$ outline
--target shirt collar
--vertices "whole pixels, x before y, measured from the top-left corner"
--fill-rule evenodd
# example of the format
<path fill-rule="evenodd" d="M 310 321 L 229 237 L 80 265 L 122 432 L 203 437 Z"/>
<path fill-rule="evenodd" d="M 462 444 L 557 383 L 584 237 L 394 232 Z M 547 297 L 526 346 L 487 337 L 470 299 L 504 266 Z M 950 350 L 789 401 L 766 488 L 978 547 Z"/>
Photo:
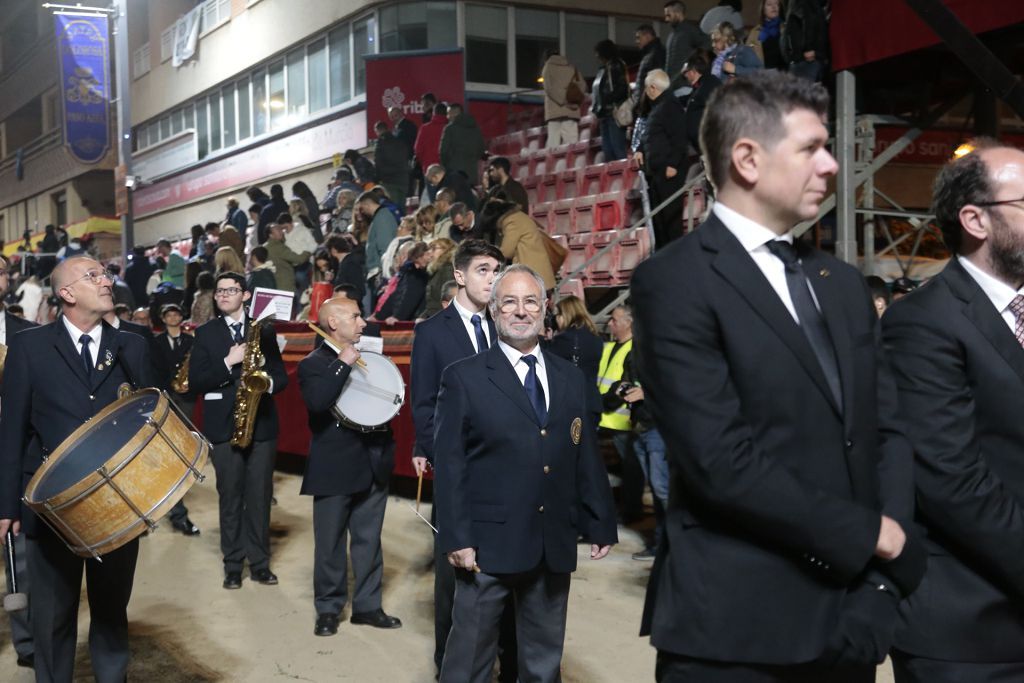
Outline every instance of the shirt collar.
<path fill-rule="evenodd" d="M 482 323 L 486 320 L 486 308 L 479 313 L 472 313 L 458 303 L 457 298 L 453 298 L 451 302 L 459 316 L 468 324 L 472 324 L 471 317 L 474 315 L 479 315 Z"/>
<path fill-rule="evenodd" d="M 1016 290 L 1009 285 L 986 273 L 962 255 L 957 255 L 958 261 L 977 283 L 999 312 L 1003 312 L 1017 295 L 1023 292 L 1020 290 Z"/>
<path fill-rule="evenodd" d="M 519 351 L 499 339 L 497 344 L 514 368 L 519 363 L 523 356 L 531 354 L 539 360 L 537 364 L 541 369 L 545 368 L 543 357 L 539 343 L 532 349 L 526 352 Z"/>
<path fill-rule="evenodd" d="M 712 210 L 732 234 L 736 237 L 747 252 L 752 252 L 759 248 L 763 247 L 769 242 L 779 239 L 786 241 L 792 244 L 793 238 L 791 231 L 780 236 L 768 228 L 750 219 L 731 209 L 720 202 L 716 202 Z"/>
<path fill-rule="evenodd" d="M 223 317 L 224 321 L 230 330 L 232 325 L 240 323 L 244 326 L 245 318 L 244 311 L 239 319 L 235 319 L 231 318 L 228 314 L 224 314 Z"/>
<path fill-rule="evenodd" d="M 78 328 L 65 316 L 61 316 L 65 326 L 72 339 L 73 343 L 77 346 L 82 335 L 87 334 L 95 345 L 94 348 L 99 348 L 99 344 L 101 340 L 102 330 L 102 322 L 98 323 L 89 331 L 85 331 Z"/>

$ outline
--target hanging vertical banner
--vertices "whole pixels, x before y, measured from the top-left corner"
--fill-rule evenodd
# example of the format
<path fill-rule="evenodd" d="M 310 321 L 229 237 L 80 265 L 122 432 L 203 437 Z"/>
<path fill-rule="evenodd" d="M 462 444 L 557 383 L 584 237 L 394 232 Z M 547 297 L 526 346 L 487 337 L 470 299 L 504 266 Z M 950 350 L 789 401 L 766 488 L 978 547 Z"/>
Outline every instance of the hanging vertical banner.
<path fill-rule="evenodd" d="M 108 18 L 101 16 L 54 15 L 60 68 L 64 136 L 65 144 L 73 158 L 82 163 L 95 164 L 104 158 L 110 146 L 110 99 Z"/>

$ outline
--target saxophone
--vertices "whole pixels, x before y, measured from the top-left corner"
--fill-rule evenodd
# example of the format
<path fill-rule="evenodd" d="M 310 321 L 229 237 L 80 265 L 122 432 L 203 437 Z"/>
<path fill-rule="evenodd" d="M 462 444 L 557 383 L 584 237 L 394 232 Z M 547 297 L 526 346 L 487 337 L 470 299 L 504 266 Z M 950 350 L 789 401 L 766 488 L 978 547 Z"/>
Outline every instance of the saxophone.
<path fill-rule="evenodd" d="M 250 325 L 246 340 L 247 348 L 242 364 L 239 386 L 237 391 L 234 412 L 234 431 L 230 444 L 244 449 L 251 444 L 257 411 L 260 400 L 270 387 L 270 376 L 261 369 L 265 361 L 260 345 L 261 322 L 253 321 Z"/>
<path fill-rule="evenodd" d="M 185 394 L 189 392 L 189 383 L 188 378 L 191 350 L 190 350 L 179 368 L 171 382 L 171 387 L 176 393 Z"/>

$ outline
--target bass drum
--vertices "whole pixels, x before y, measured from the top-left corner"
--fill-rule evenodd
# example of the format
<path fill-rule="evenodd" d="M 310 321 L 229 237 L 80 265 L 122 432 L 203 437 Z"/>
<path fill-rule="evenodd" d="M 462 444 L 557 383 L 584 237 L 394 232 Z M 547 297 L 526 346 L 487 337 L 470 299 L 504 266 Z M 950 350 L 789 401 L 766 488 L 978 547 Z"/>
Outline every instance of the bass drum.
<path fill-rule="evenodd" d="M 365 369 L 358 364 L 354 365 L 333 409 L 335 416 L 347 426 L 362 431 L 374 431 L 386 428 L 388 422 L 398 414 L 405 400 L 405 383 L 396 365 L 386 356 L 378 353 L 365 351 L 360 354 L 366 365 Z"/>
<path fill-rule="evenodd" d="M 166 395 L 155 389 L 145 389 L 113 402 L 69 435 L 37 471 L 25 491 L 25 503 L 62 537 L 72 552 L 81 557 L 98 557 L 120 547 L 152 528 L 185 494 L 195 482 L 203 479 L 202 470 L 207 461 L 210 444 L 177 409 Z"/>

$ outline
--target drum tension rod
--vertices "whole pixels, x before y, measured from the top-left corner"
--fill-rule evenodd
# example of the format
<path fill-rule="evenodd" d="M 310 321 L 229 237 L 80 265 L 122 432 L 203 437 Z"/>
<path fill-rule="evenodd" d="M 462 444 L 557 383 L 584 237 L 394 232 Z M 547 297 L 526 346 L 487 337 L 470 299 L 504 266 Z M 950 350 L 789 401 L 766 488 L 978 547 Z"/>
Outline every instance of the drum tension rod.
<path fill-rule="evenodd" d="M 73 541 L 78 545 L 70 549 L 74 552 L 86 551 L 96 560 L 102 563 L 102 559 L 98 553 L 94 550 L 94 546 L 88 545 L 70 526 L 65 523 L 60 524 L 61 529 L 58 529 L 56 524 L 49 519 L 48 516 L 53 516 L 56 521 L 62 521 L 56 513 L 56 508 L 48 501 L 44 501 L 43 505 L 51 515 L 41 515 L 39 516 L 51 529 L 58 537 L 65 538 L 70 535 Z"/>
<path fill-rule="evenodd" d="M 123 490 L 108 473 L 105 464 L 96 471 L 106 482 L 123 500 L 128 507 L 141 519 L 142 519 L 150 530 L 155 530 L 158 526 L 150 517 L 142 512 L 138 507 L 126 494 Z"/>
<path fill-rule="evenodd" d="M 161 425 L 157 424 L 150 416 L 146 422 L 155 428 L 156 432 L 173 451 L 176 455 L 195 477 L 198 482 L 205 482 L 205 476 L 194 466 L 194 462 L 190 462 L 185 454 L 179 449 L 177 445 L 166 436 L 163 431 Z M 198 454 L 201 449 L 200 443 L 197 438 L 197 455 L 196 459 L 198 459 Z M 203 438 L 193 431 L 192 435 Z"/>

